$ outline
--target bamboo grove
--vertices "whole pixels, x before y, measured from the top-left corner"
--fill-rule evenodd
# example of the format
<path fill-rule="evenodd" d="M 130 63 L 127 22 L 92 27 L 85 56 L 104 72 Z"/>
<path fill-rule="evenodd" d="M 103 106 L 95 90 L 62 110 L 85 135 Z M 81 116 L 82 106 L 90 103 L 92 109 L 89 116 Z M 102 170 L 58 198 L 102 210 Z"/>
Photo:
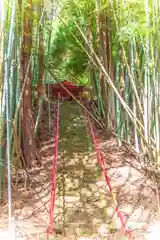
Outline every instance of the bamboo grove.
<path fill-rule="evenodd" d="M 1 124 L 0 133 L 0 198 L 2 200 L 5 171 L 10 176 L 11 166 L 15 169 L 21 167 L 30 167 L 34 158 L 40 160 L 39 151 L 38 130 L 41 126 L 41 117 L 43 113 L 44 89 L 44 83 L 66 79 L 89 85 L 93 90 L 93 96 L 98 100 L 98 112 L 104 127 L 104 131 L 110 132 L 114 130 L 119 146 L 123 140 L 135 146 L 136 150 L 146 155 L 150 164 L 159 165 L 160 147 L 160 109 L 159 101 L 160 85 L 159 80 L 160 76 L 159 55 L 160 57 L 159 40 L 160 6 L 159 0 L 110 0 L 106 1 L 100 0 L 63 1 L 19 0 L 1 0 L 0 5 L 0 97 L 1 104 L 0 117 Z M 35 96 L 35 88 L 38 94 L 37 120 L 34 119 L 32 110 Z"/>

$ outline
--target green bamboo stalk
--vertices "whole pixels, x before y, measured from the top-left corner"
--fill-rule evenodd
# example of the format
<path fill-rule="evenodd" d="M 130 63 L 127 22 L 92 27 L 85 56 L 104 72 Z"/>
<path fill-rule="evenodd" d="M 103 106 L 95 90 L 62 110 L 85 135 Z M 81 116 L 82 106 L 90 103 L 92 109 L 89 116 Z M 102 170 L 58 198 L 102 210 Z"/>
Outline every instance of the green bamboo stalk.
<path fill-rule="evenodd" d="M 119 147 L 121 144 L 121 130 L 120 126 L 121 118 L 121 108 L 119 100 L 117 96 L 115 96 L 116 100 L 116 126 L 117 142 Z M 116 87 L 120 92 L 120 66 L 119 57 L 117 53 L 116 70 Z"/>
<path fill-rule="evenodd" d="M 127 71 L 125 71 L 125 100 L 128 106 L 129 104 L 129 91 L 130 93 L 129 89 L 130 91 L 129 81 L 129 77 Z M 130 133 L 129 122 L 128 113 L 127 115 L 125 111 L 125 117 L 124 115 L 125 121 L 125 136 L 127 143 L 130 143 Z"/>
<path fill-rule="evenodd" d="M 48 68 L 49 60 L 50 51 L 51 45 L 52 29 L 52 25 L 51 23 L 51 28 L 49 29 L 49 33 L 47 34 L 49 34 L 47 46 L 47 51 L 46 60 L 45 60 L 47 68 Z M 48 101 L 48 105 L 49 119 L 49 132 L 51 129 L 51 110 L 50 101 Z M 45 82 L 46 80 L 49 76 L 48 77 L 48 72 L 45 68 L 44 79 Z M 48 87 L 48 94 L 49 92 L 49 85 Z M 48 97 L 50 100 L 50 95 Z M 43 91 L 45 92 L 45 88 Z"/>
<path fill-rule="evenodd" d="M 37 27 L 36 30 L 36 36 L 35 45 L 33 57 L 33 64 L 34 62 L 33 67 L 33 73 L 34 77 L 32 82 L 32 86 L 35 86 L 37 84 L 38 80 L 39 65 L 38 62 L 38 54 L 39 38 L 39 27 Z"/>
<path fill-rule="evenodd" d="M 5 148 L 6 142 L 6 130 L 5 132 L 6 126 L 5 122 L 6 120 L 6 109 L 5 98 L 5 94 L 3 91 L 2 104 L 2 108 L 1 123 L 2 133 L 1 131 L 1 136 L 0 153 L 0 200 L 2 200 L 3 195 L 3 191 L 4 175 L 4 167 L 6 147 Z"/>
<path fill-rule="evenodd" d="M 4 25 L 5 15 L 4 0 L 3 0 L 1 1 L 0 2 L 0 42 L 0 89 L 1 93 L 0 98 L 0 136 L 0 201 L 2 200 L 3 194 L 4 173 L 4 167 L 5 149 L 5 122 L 6 118 L 5 111 L 5 98 L 3 82 L 4 74 L 4 65 L 3 67 L 4 61 Z"/>
<path fill-rule="evenodd" d="M 137 53 L 134 46 L 135 42 L 131 39 L 130 46 L 130 51 L 131 65 L 131 69 L 132 75 L 136 75 L 134 74 L 135 70 L 135 60 L 136 62 L 136 59 L 139 64 L 137 56 L 137 54 L 135 59 L 134 54 L 135 53 Z M 138 153 L 140 149 L 139 150 L 139 146 L 138 135 L 136 126 L 137 126 L 136 120 L 133 127 L 134 131 L 134 139 L 135 147 Z M 137 110 L 135 96 L 136 95 L 132 94 L 133 106 L 133 110 L 135 117 L 137 114 Z M 139 77 L 141 76 L 139 72 L 138 78 Z M 139 67 L 138 65 L 138 69 L 139 71 Z"/>
<path fill-rule="evenodd" d="M 147 98 L 149 98 L 149 93 L 150 89 L 149 82 L 150 81 L 149 76 L 149 37 L 147 34 L 146 43 L 146 53 L 145 70 L 144 87 L 144 135 L 147 142 L 148 142 L 149 138 L 149 119 L 148 121 L 149 114 L 148 109 L 149 111 L 148 101 L 151 100 Z M 148 0 L 145 1 L 146 9 L 146 27 L 149 28 L 149 15 L 148 11 L 149 7 L 148 4 Z"/>
<path fill-rule="evenodd" d="M 156 147 L 155 156 L 157 165 L 159 166 L 160 162 L 160 157 L 159 159 L 160 153 L 160 124 L 159 117 L 160 119 L 159 104 L 159 92 L 160 94 L 159 88 L 160 90 L 159 81 L 159 63 L 158 57 L 159 59 L 159 54 L 157 48 L 154 48 L 154 44 L 157 45 L 159 45 L 159 18 L 158 9 L 159 9 L 157 5 L 158 5 L 158 2 L 155 0 L 153 0 L 152 5 L 152 10 L 153 14 L 152 18 L 152 22 L 154 30 L 158 30 L 154 32 L 156 33 L 151 37 L 152 39 L 152 46 L 151 44 L 152 54 L 153 72 L 153 81 L 154 107 L 154 117 L 155 123 L 153 133 L 156 140 Z"/>
<path fill-rule="evenodd" d="M 16 7 L 15 0 L 13 0 L 12 3 L 12 8 L 10 22 L 9 37 L 9 41 L 7 38 L 6 40 L 7 44 L 6 45 L 5 52 L 4 71 L 4 85 L 6 101 L 6 119 L 7 139 L 7 147 L 6 151 L 7 157 L 8 183 L 8 207 L 9 233 L 11 234 L 12 229 L 11 229 L 12 209 L 12 204 L 11 191 L 12 193 L 11 186 L 11 127 L 10 110 L 11 108 L 9 100 L 10 96 L 9 95 L 9 83 L 12 87 L 12 85 L 10 81 L 10 75 L 9 71 L 12 67 L 11 63 L 11 59 L 8 57 L 12 56 L 13 47 L 14 31 L 15 21 Z"/>

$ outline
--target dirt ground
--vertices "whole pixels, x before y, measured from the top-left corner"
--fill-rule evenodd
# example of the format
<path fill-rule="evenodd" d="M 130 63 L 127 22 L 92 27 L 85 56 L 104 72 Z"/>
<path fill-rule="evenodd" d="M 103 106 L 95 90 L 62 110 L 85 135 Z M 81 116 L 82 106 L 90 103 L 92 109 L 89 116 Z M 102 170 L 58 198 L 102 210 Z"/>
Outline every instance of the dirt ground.
<path fill-rule="evenodd" d="M 114 214 L 115 208 L 111 195 L 102 172 L 97 162 L 96 155 L 92 144 L 90 140 L 90 136 L 86 127 L 82 111 L 74 102 L 60 103 L 59 149 L 59 154 L 57 174 L 57 187 L 55 211 L 55 233 L 57 234 L 49 239 L 70 240 L 93 240 L 112 239 L 123 240 L 128 238 L 124 236 L 119 218 Z M 144 165 L 142 159 L 132 150 L 130 150 L 125 144 L 119 148 L 114 137 L 108 138 L 103 131 L 95 131 L 103 151 L 107 167 L 107 173 L 111 180 L 112 187 L 114 190 L 119 209 L 123 212 L 128 228 L 132 229 L 132 239 L 141 240 L 159 239 L 160 230 L 159 225 L 160 218 L 157 212 L 157 200 L 155 187 L 152 180 L 149 178 L 143 168 Z M 13 203 L 14 222 L 16 234 L 16 239 L 35 239 L 46 239 L 45 232 L 49 223 L 49 207 L 52 165 L 54 152 L 54 146 L 55 110 L 53 106 L 51 108 L 51 129 L 49 129 L 49 120 L 47 108 L 45 116 L 43 128 L 41 132 L 41 137 L 40 150 L 42 158 L 42 166 L 35 165 L 30 172 L 32 179 L 31 185 L 27 183 L 25 172 L 21 170 L 15 172 L 13 176 Z M 0 239 L 6 239 L 7 217 L 7 204 L 3 203 L 0 213 Z"/>

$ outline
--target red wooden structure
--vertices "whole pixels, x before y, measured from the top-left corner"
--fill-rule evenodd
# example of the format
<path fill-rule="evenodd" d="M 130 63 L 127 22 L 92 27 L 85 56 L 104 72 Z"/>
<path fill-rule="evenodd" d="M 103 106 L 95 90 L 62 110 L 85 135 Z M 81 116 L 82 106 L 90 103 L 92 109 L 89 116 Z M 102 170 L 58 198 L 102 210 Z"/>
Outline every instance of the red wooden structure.
<path fill-rule="evenodd" d="M 69 92 L 75 97 L 78 99 L 84 90 L 85 91 L 89 91 L 90 89 L 84 86 L 79 86 L 70 82 L 66 81 L 63 81 L 63 82 L 52 84 L 46 84 L 46 93 L 48 97 L 55 97 L 57 98 L 59 94 L 62 98 L 65 98 L 71 100 L 72 98 L 72 97 L 69 93 Z M 62 87 L 64 86 L 65 88 Z"/>

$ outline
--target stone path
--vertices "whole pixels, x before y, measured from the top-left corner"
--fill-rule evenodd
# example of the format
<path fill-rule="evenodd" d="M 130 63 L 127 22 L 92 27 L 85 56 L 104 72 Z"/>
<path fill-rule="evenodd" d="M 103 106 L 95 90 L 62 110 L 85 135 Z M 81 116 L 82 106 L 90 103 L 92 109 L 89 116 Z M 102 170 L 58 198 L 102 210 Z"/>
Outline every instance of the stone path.
<path fill-rule="evenodd" d="M 100 240 L 105 239 L 122 240 L 126 239 L 121 231 L 121 225 L 119 219 L 113 214 L 115 207 L 111 196 L 109 192 L 101 170 L 97 164 L 96 157 L 85 126 L 81 110 L 75 103 L 62 103 L 60 107 L 60 131 L 59 154 L 59 160 L 57 176 L 57 190 L 55 212 L 55 224 L 57 236 L 52 239 L 66 240 L 64 239 L 73 240 Z M 145 232 L 149 230 L 155 235 L 160 218 L 154 218 L 156 212 L 157 200 L 153 190 L 154 186 L 151 180 L 147 180 L 141 165 L 140 159 L 138 160 L 136 155 L 132 152 L 123 147 L 118 148 L 114 138 L 107 139 L 102 132 L 99 136 L 100 143 L 103 150 L 108 169 L 107 171 L 112 183 L 120 210 L 125 213 L 125 217 L 128 227 L 136 230 L 133 233 L 133 239 L 140 240 L 144 239 L 149 240 L 153 239 L 157 240 L 156 236 L 149 238 L 150 233 Z M 32 216 L 35 210 L 42 205 L 39 197 L 43 198 L 43 202 L 47 202 L 50 197 L 50 175 L 52 166 L 53 150 L 53 125 L 51 131 L 48 131 L 48 117 L 46 114 L 44 128 L 41 135 L 41 150 L 43 166 L 34 168 L 32 173 L 33 183 L 30 190 L 24 190 L 24 186 L 19 185 L 18 192 L 15 196 L 14 209 L 17 220 L 17 226 L 26 236 L 22 239 L 45 239 L 44 232 L 48 225 L 49 216 L 47 212 L 44 208 Z M 6 222 L 5 216 L 1 221 Z M 54 114 L 52 111 L 52 116 L 54 119 Z M 36 235 L 40 234 L 41 238 Z M 49 207 L 47 203 L 45 207 Z"/>

